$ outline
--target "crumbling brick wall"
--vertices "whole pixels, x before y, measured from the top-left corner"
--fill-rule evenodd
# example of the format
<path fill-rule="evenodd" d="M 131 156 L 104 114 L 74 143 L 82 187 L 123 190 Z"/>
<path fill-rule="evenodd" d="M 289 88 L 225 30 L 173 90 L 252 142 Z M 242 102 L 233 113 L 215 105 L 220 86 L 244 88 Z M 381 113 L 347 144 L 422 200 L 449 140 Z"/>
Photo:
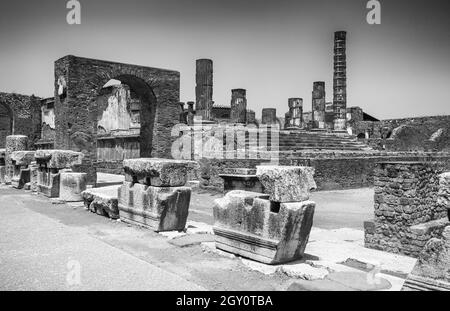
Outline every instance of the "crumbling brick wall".
<path fill-rule="evenodd" d="M 12 131 L 8 131 L 2 136 L 11 135 L 24 135 L 29 137 L 29 148 L 34 150 L 34 143 L 40 138 L 41 126 L 40 98 L 33 95 L 30 96 L 13 93 L 4 93 L 0 92 L 0 104 L 5 112 L 11 119 L 13 126 Z M 0 140 L 0 148 L 5 147 L 5 137 Z"/>
<path fill-rule="evenodd" d="M 447 213 L 445 208 L 438 203 L 439 177 L 444 169 L 441 163 L 433 162 L 383 162 L 378 164 L 374 172 L 375 193 L 374 198 L 375 203 L 374 208 L 375 220 L 365 222 L 365 247 L 372 248 L 417 257 L 429 239 L 440 235 L 447 222 Z"/>

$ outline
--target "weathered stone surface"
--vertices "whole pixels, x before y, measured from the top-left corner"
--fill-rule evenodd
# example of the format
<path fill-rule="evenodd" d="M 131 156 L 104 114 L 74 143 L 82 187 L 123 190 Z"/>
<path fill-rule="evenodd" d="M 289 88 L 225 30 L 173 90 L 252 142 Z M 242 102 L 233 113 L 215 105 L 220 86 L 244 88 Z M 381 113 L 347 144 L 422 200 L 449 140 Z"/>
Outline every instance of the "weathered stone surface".
<path fill-rule="evenodd" d="M 23 135 L 12 135 L 6 137 L 5 160 L 6 168 L 5 183 L 10 184 L 14 173 L 14 167 L 11 161 L 11 154 L 15 151 L 27 150 L 28 142 L 28 137 Z"/>
<path fill-rule="evenodd" d="M 14 188 L 18 189 L 22 189 L 26 183 L 30 182 L 30 169 L 23 166 L 14 166 L 14 171 L 13 175 L 11 179 L 11 184 Z"/>
<path fill-rule="evenodd" d="M 450 172 L 442 173 L 439 177 L 439 182 L 438 201 L 438 205 L 446 208 L 448 212 L 448 217 L 450 221 Z"/>
<path fill-rule="evenodd" d="M 115 185 L 106 187 L 88 189 L 82 192 L 82 195 L 85 207 L 92 212 L 104 216 L 114 219 L 119 219 L 118 196 L 118 191 L 119 185 Z"/>
<path fill-rule="evenodd" d="M 446 187 L 440 187 L 442 168 L 439 163 L 431 162 L 383 162 L 378 164 L 375 172 L 374 221 L 365 224 L 365 247 L 396 253 L 399 253 L 417 258 L 428 240 L 441 234 L 447 222 L 447 210 L 440 201 L 445 198 L 444 191 L 438 191 Z"/>
<path fill-rule="evenodd" d="M 314 173 L 314 169 L 310 167 L 294 166 L 257 166 L 257 176 L 264 187 L 266 193 L 270 195 L 270 201 L 285 203 L 290 202 L 300 202 L 308 200 L 310 195 L 310 191 L 317 188 L 313 177 Z"/>
<path fill-rule="evenodd" d="M 0 149 L 0 165 L 5 165 L 6 149 L 2 148 L 4 149 Z"/>
<path fill-rule="evenodd" d="M 303 254 L 309 238 L 309 234 L 312 227 L 315 203 L 310 201 L 291 203 L 278 203 L 268 201 L 269 195 L 265 194 L 243 191 L 231 191 L 222 198 L 215 200 L 214 209 L 214 232 L 216 236 L 216 247 L 220 249 L 265 263 L 272 264 L 287 262 L 301 258 Z"/>
<path fill-rule="evenodd" d="M 223 173 L 218 175 L 224 180 L 224 193 L 235 190 L 242 190 L 246 191 L 262 193 L 264 192 L 264 188 L 256 175 L 256 169 L 240 168 L 228 168 L 223 170 Z"/>
<path fill-rule="evenodd" d="M 143 180 L 145 184 L 157 187 L 174 187 L 183 186 L 186 184 L 188 171 L 193 165 L 192 161 L 188 161 L 154 158 L 141 158 L 137 159 L 127 159 L 123 161 L 123 166 L 126 174 L 132 177 L 134 181 Z"/>
<path fill-rule="evenodd" d="M 34 192 L 37 192 L 38 190 L 38 176 L 39 166 L 36 164 L 31 164 L 30 167 L 30 190 Z"/>
<path fill-rule="evenodd" d="M 85 173 L 64 172 L 60 174 L 60 188 L 59 199 L 69 202 L 76 202 L 83 201 L 83 198 L 81 194 L 86 189 L 87 183 L 87 174 Z"/>
<path fill-rule="evenodd" d="M 51 169 L 40 166 L 37 172 L 37 192 L 41 193 L 50 198 L 59 198 L 60 182 L 60 174 L 58 169 Z"/>
<path fill-rule="evenodd" d="M 144 226 L 156 231 L 163 231 L 184 230 L 186 224 L 191 194 L 191 189 L 187 187 L 157 187 L 144 185 L 125 181 L 119 189 L 118 195 L 119 201 L 120 219 L 124 221 Z"/>
<path fill-rule="evenodd" d="M 48 168 L 55 168 L 57 169 L 70 168 L 75 165 L 82 165 L 83 154 L 80 152 L 76 152 L 68 150 L 38 150 L 35 154 L 35 158 L 38 164 L 44 165 Z"/>
<path fill-rule="evenodd" d="M 13 164 L 13 165 L 20 166 L 27 166 L 31 164 L 34 160 L 35 151 L 14 151 L 13 153 L 12 151 L 10 158 Z"/>
<path fill-rule="evenodd" d="M 6 171 L 6 166 L 0 166 L 0 184 L 1 184 L 5 183 Z"/>

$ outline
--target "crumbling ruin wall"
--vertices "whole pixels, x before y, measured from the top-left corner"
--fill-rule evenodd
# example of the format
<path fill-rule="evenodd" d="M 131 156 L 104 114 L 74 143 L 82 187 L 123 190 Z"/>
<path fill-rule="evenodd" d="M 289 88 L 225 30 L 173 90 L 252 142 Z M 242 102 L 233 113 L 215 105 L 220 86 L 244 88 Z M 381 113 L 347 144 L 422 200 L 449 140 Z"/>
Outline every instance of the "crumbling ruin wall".
<path fill-rule="evenodd" d="M 378 122 L 368 121 L 363 121 L 351 122 L 352 133 L 356 136 L 367 133 L 369 134 L 369 139 L 365 139 L 365 143 L 378 150 L 397 151 L 450 151 L 448 143 L 450 140 L 450 116 L 432 116 L 430 117 L 407 118 L 384 120 Z"/>
<path fill-rule="evenodd" d="M 41 133 L 41 121 L 40 98 L 33 96 L 35 95 L 29 96 L 12 93 L 4 93 L 0 92 L 0 107 L 1 113 L 0 121 L 1 119 L 0 130 L 0 148 L 5 147 L 6 136 L 13 135 L 26 135 L 29 139 L 29 148 L 34 150 L 34 144 L 40 137 Z"/>
<path fill-rule="evenodd" d="M 375 183 L 375 189 L 374 202 L 375 216 L 374 220 L 365 222 L 365 247 L 417 257 L 420 253 L 429 239 L 440 235 L 448 222 L 446 208 L 438 203 L 439 175 L 445 170 L 441 163 L 433 162 L 381 162 L 374 171 Z"/>

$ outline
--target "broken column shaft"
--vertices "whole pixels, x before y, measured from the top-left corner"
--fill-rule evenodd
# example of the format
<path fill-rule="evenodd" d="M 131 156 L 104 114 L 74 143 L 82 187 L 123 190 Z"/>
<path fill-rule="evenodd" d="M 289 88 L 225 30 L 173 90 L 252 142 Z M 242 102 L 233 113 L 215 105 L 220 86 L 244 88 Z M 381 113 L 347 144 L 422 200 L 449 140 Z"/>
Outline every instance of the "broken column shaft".
<path fill-rule="evenodd" d="M 247 107 L 246 90 L 244 89 L 233 89 L 232 91 L 231 108 L 231 114 L 230 116 L 231 122 L 236 123 L 246 123 L 247 119 Z"/>
<path fill-rule="evenodd" d="M 334 130 L 341 130 L 341 131 L 346 129 L 346 119 L 347 97 L 347 92 L 346 88 L 347 84 L 346 77 L 346 31 L 339 31 L 335 32 L 334 43 L 334 66 L 333 89 L 334 122 Z"/>
<path fill-rule="evenodd" d="M 211 120 L 211 111 L 213 104 L 213 64 L 212 60 L 208 59 L 200 59 L 196 61 L 196 115 L 201 116 L 203 120 Z"/>
<path fill-rule="evenodd" d="M 312 103 L 312 114 L 313 128 L 320 129 L 325 129 L 325 109 L 326 105 L 325 90 L 325 82 L 321 81 L 313 82 Z"/>

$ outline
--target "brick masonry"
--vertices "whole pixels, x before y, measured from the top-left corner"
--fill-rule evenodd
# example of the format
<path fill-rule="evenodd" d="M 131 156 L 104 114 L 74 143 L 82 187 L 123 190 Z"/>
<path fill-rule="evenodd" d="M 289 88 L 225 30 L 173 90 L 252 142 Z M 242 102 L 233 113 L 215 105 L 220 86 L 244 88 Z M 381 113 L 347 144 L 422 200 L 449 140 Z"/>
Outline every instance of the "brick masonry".
<path fill-rule="evenodd" d="M 446 208 L 438 203 L 439 181 L 439 176 L 444 170 L 442 163 L 434 162 L 383 162 L 378 164 L 374 172 L 374 201 L 375 219 L 365 222 L 365 247 L 417 257 L 429 239 L 440 235 L 448 222 Z"/>
<path fill-rule="evenodd" d="M 4 117 L 0 117 L 0 148 L 5 148 L 6 136 L 13 135 L 24 135 L 29 137 L 29 148 L 34 150 L 34 143 L 40 138 L 41 132 L 40 98 L 33 96 L 22 95 L 13 93 L 4 93 L 0 92 L 0 114 Z"/>
<path fill-rule="evenodd" d="M 129 86 L 140 97 L 144 107 L 141 108 L 140 157 L 155 157 L 170 158 L 171 152 L 171 146 L 174 139 L 171 135 L 171 129 L 178 122 L 179 104 L 180 72 L 167 70 L 78 57 L 70 55 L 55 61 L 55 120 L 56 133 L 55 148 L 84 152 L 84 163 L 79 169 L 88 173 L 90 182 L 95 178 L 97 119 L 98 114 L 96 100 L 103 86 L 111 79 L 116 79 Z"/>

